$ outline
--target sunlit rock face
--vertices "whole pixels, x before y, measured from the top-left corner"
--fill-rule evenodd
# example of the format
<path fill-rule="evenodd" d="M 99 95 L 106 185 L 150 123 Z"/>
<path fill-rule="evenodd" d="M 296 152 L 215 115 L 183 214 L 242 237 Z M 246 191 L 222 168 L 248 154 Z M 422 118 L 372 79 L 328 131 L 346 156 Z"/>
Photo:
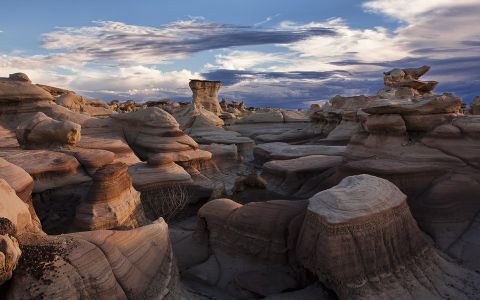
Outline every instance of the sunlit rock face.
<path fill-rule="evenodd" d="M 222 113 L 222 109 L 219 103 L 218 98 L 218 92 L 221 86 L 221 82 L 219 81 L 195 80 L 191 80 L 189 85 L 193 93 L 193 97 L 192 102 L 198 107 L 202 107 L 218 115 Z"/>
<path fill-rule="evenodd" d="M 53 146 L 73 146 L 80 141 L 81 135 L 81 127 L 80 125 L 70 121 L 58 121 L 46 116 L 43 112 L 38 112 L 31 118 L 27 119 L 21 123 L 19 125 L 16 130 L 17 139 L 20 145 L 28 149 L 41 148 L 47 148 Z"/>
<path fill-rule="evenodd" d="M 135 228 L 147 223 L 143 210 L 140 198 L 140 193 L 133 188 L 132 183 L 132 179 L 128 172 L 128 165 L 121 163 L 113 163 L 99 169 L 93 176 L 93 182 L 91 187 L 84 200 L 77 206 L 74 224 L 75 228 L 79 230 L 90 230 L 120 228 Z"/>
<path fill-rule="evenodd" d="M 309 199 L 309 203 L 297 245 L 297 256 L 302 265 L 316 274 L 321 281 L 334 290 L 341 299 L 394 299 L 398 298 L 417 299 L 431 299 L 444 298 L 469 299 L 478 293 L 477 283 L 480 277 L 474 272 L 465 269 L 442 256 L 425 241 L 406 203 L 406 196 L 393 184 L 383 179 L 368 175 L 346 177 L 339 185 L 319 193 Z"/>

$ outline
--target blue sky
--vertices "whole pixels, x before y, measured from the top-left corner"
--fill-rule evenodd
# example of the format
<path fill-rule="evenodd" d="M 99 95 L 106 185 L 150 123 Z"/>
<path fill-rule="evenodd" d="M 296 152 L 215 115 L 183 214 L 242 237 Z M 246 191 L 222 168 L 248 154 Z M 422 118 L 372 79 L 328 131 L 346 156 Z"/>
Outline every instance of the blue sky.
<path fill-rule="evenodd" d="M 468 102 L 475 95 L 480 94 L 480 29 L 477 25 L 480 12 L 480 0 L 381 0 L 359 1 L 346 0 L 326 1 L 311 0 L 279 1 L 262 0 L 184 1 L 17 1 L 1 2 L 0 19 L 0 77 L 18 71 L 26 72 L 34 82 L 69 88 L 90 97 L 144 100 L 168 97 L 183 100 L 191 98 L 187 80 L 194 78 L 222 80 L 224 84 L 219 94 L 230 99 L 244 100 L 250 105 L 284 107 L 304 107 L 310 103 L 327 99 L 335 95 L 375 94 L 382 85 L 382 72 L 395 67 L 408 67 L 430 64 L 432 69 L 427 78 L 440 81 L 438 92 L 451 91 L 461 96 Z"/>

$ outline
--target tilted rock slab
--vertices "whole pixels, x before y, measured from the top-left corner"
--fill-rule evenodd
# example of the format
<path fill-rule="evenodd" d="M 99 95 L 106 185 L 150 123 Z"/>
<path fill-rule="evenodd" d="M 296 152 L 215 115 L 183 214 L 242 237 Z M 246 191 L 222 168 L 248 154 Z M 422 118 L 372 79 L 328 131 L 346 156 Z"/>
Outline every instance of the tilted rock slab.
<path fill-rule="evenodd" d="M 346 177 L 339 185 L 319 193 L 310 199 L 303 225 L 297 245 L 297 256 L 303 266 L 315 273 L 322 282 L 334 290 L 341 299 L 467 299 L 476 297 L 480 291 L 480 276 L 457 265 L 439 254 L 423 239 L 422 234 L 410 212 L 406 200 L 406 196 L 391 183 L 386 180 L 368 175 Z"/>

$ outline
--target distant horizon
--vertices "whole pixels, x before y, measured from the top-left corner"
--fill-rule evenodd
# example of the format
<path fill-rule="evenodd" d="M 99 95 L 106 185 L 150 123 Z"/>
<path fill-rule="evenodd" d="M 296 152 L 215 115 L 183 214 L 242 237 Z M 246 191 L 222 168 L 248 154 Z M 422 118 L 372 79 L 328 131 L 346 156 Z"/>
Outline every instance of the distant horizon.
<path fill-rule="evenodd" d="M 382 72 L 395 68 L 418 67 L 425 64 L 433 67 L 424 79 L 439 81 L 436 93 L 453 92 L 468 104 L 480 91 L 480 27 L 474 25 L 480 14 L 480 0 L 438 1 L 418 0 L 367 0 L 359 2 L 352 0 L 322 1 L 305 0 L 289 1 L 230 1 L 228 5 L 218 0 L 195 1 L 191 0 L 178 1 L 174 4 L 155 1 L 83 1 L 79 3 L 67 3 L 57 0 L 34 3 L 22 0 L 3 4 L 0 13 L 0 77 L 17 72 L 26 73 L 34 82 L 69 89 L 91 98 L 144 101 L 167 98 L 177 101 L 186 101 L 192 98 L 188 83 L 190 79 L 219 80 L 223 83 L 218 97 L 245 102 L 247 106 L 289 108 L 307 108 L 312 102 L 328 100 L 334 96 L 374 95 L 383 87 Z"/>

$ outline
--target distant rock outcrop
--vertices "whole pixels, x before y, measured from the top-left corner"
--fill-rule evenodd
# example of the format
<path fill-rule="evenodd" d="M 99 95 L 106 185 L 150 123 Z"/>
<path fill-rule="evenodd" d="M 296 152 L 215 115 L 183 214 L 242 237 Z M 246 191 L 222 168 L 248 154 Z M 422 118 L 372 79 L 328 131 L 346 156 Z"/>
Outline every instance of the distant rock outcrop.
<path fill-rule="evenodd" d="M 193 93 L 192 103 L 199 108 L 203 107 L 205 109 L 218 115 L 222 114 L 222 109 L 219 103 L 218 98 L 218 92 L 221 86 L 221 81 L 196 80 L 190 80 L 189 85 Z"/>
<path fill-rule="evenodd" d="M 480 115 L 480 96 L 477 96 L 473 98 L 470 109 L 470 113 L 474 115 Z"/>
<path fill-rule="evenodd" d="M 384 84 L 385 86 L 383 90 L 378 93 L 381 98 L 394 99 L 392 98 L 401 99 L 416 99 L 425 95 L 432 94 L 433 90 L 439 82 L 433 81 L 422 81 L 418 79 L 430 70 L 430 66 L 425 65 L 418 68 L 398 69 L 394 69 L 384 73 Z"/>

